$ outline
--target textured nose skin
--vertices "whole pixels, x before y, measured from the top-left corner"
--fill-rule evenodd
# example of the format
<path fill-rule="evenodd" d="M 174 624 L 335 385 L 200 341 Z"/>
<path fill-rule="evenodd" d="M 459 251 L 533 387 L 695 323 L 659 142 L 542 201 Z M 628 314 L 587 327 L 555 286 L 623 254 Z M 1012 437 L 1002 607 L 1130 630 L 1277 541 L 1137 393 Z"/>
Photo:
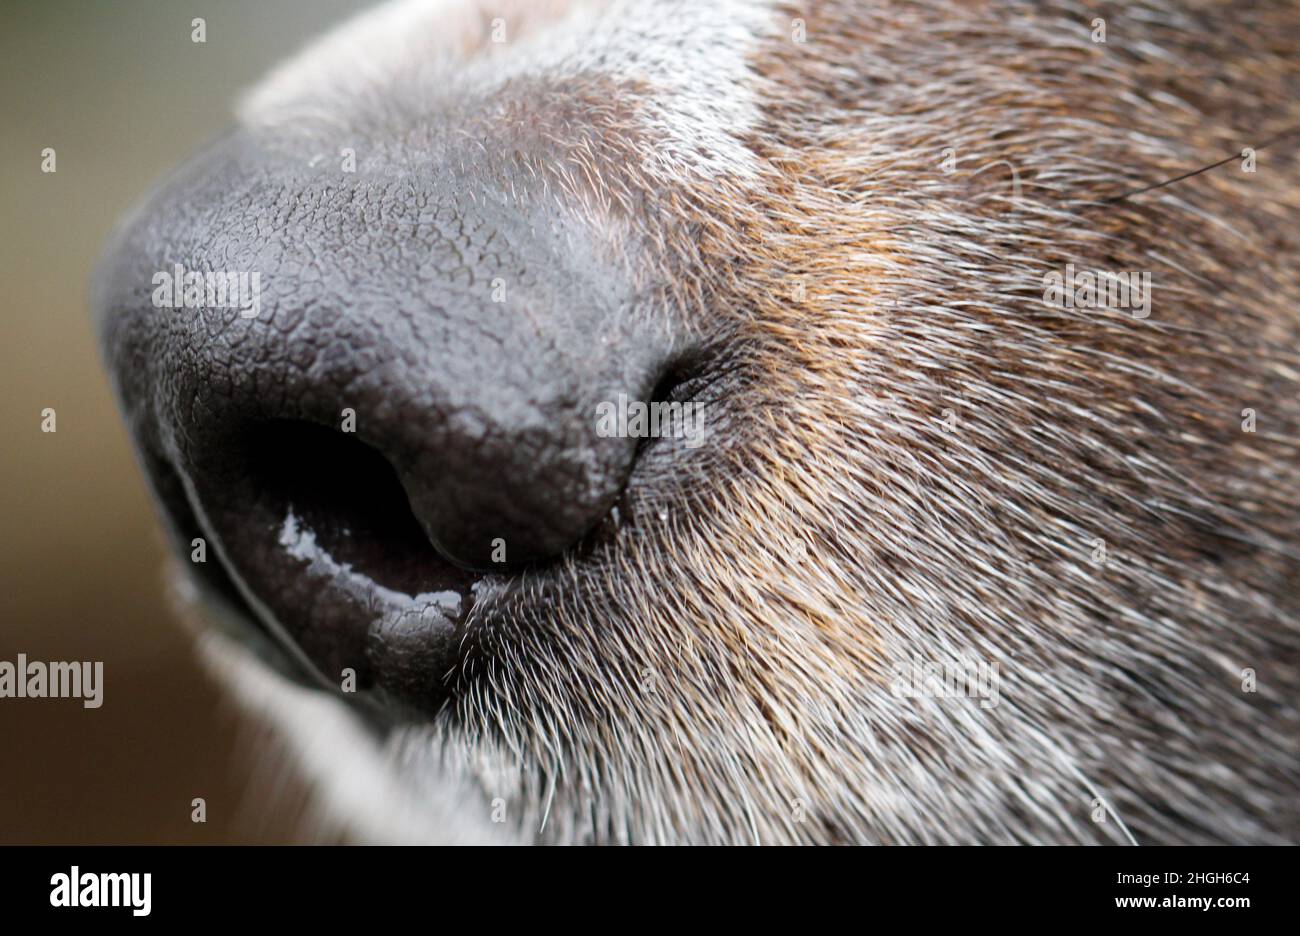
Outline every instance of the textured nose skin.
<path fill-rule="evenodd" d="M 637 306 L 638 289 L 592 226 L 549 197 L 486 181 L 469 170 L 375 174 L 323 173 L 286 157 L 272 157 L 237 135 L 179 173 L 120 234 L 100 273 L 96 289 L 105 348 L 130 420 L 146 445 L 152 444 L 177 467 L 201 513 L 247 479 L 250 432 L 285 423 L 305 423 L 353 434 L 390 463 L 429 542 L 458 567 L 489 569 L 556 557 L 597 523 L 617 497 L 632 467 L 637 440 L 598 435 L 596 413 L 601 401 L 647 398 L 677 352 L 672 328 L 660 314 Z M 224 274 L 241 295 L 224 305 L 159 302 L 160 275 Z M 329 463 L 303 467 L 328 474 Z"/>

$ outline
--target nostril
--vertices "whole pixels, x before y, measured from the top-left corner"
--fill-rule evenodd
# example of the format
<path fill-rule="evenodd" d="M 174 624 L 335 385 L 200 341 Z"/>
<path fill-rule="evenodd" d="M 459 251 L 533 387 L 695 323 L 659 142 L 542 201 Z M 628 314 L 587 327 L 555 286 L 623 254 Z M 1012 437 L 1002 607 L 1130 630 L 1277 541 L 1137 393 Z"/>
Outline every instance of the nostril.
<path fill-rule="evenodd" d="M 351 434 L 294 418 L 240 421 L 216 438 L 208 437 L 195 458 L 181 459 L 180 472 L 189 477 L 190 499 L 219 545 L 220 564 L 242 597 L 292 653 L 308 660 L 321 678 L 348 691 L 374 689 L 424 705 L 439 698 L 457 642 L 457 634 L 473 606 L 484 577 L 455 568 L 434 549 L 413 512 L 397 472 L 384 455 Z"/>
<path fill-rule="evenodd" d="M 243 448 L 249 489 L 254 491 L 269 515 L 292 517 L 299 528 L 311 531 L 315 544 L 325 553 L 384 588 L 415 595 L 430 585 L 430 570 L 435 570 L 440 588 L 458 584 L 467 590 L 476 577 L 450 568 L 425 535 L 394 468 L 381 453 L 349 433 L 297 420 L 271 420 L 248 427 L 239 443 Z"/>

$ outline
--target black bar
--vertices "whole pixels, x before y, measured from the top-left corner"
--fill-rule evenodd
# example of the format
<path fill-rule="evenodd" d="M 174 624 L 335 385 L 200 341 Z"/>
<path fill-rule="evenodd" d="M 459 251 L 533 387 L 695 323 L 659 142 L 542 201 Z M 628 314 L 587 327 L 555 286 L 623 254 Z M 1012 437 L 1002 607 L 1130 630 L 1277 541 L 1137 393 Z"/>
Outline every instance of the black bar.
<path fill-rule="evenodd" d="M 830 921 L 847 912 L 852 927 L 949 921 L 967 926 L 1036 923 L 1053 926 L 1100 920 L 1186 923 L 1197 919 L 1225 925 L 1294 917 L 1293 852 L 1281 849 L 1178 848 L 910 849 L 824 850 L 792 860 L 790 854 L 713 856 L 680 855 L 667 861 L 659 854 L 603 854 L 597 867 L 610 878 L 594 877 L 586 855 L 544 857 L 525 849 L 435 851 L 414 848 L 86 847 L 0 848 L 0 903 L 7 924 L 36 921 L 147 925 L 156 921 L 210 925 L 284 923 L 330 927 L 405 918 L 437 928 L 462 914 L 495 927 L 502 912 L 520 914 L 541 925 L 592 920 L 594 908 L 612 900 L 621 918 L 679 920 L 698 911 L 764 918 L 767 906 Z M 52 899 L 66 901 L 74 865 L 85 896 L 118 888 L 121 907 L 52 906 Z M 102 880 L 104 873 L 148 875 L 148 915 L 133 912 L 143 908 L 143 877 L 128 891 L 123 878 Z M 694 859 L 708 862 L 702 870 L 689 870 Z"/>

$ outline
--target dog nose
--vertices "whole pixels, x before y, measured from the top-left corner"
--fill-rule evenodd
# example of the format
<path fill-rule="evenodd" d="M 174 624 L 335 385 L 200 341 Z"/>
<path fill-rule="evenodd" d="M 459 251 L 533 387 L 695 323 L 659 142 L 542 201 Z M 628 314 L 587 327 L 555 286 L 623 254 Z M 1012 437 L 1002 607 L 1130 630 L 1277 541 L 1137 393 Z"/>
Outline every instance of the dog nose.
<path fill-rule="evenodd" d="M 330 596 L 301 584 L 303 569 L 335 583 L 362 571 L 382 587 L 432 595 L 465 584 L 459 570 L 496 571 L 555 558 L 577 543 L 609 511 L 631 474 L 639 440 L 627 433 L 601 432 L 597 416 L 602 402 L 648 399 L 683 351 L 681 329 L 637 297 L 645 294 L 589 213 L 573 211 L 549 193 L 504 184 L 498 197 L 470 167 L 439 172 L 325 173 L 234 136 L 179 173 L 118 233 L 94 287 L 102 340 L 125 411 L 163 500 L 216 536 L 223 561 L 283 617 L 299 617 L 299 639 L 317 640 L 332 665 L 348 660 L 328 638 L 303 636 L 346 627 Z"/>
<path fill-rule="evenodd" d="M 553 558 L 579 539 L 609 510 L 631 470 L 637 440 L 598 432 L 596 413 L 601 402 L 648 397 L 671 362 L 671 339 L 635 306 L 634 290 L 605 260 L 592 238 L 546 204 L 486 199 L 467 204 L 448 183 L 423 185 L 408 178 L 323 177 L 228 144 L 164 192 L 118 247 L 107 327 L 116 337 L 118 368 L 141 368 L 153 376 L 154 406 L 203 502 L 209 486 L 224 485 L 241 437 L 271 423 L 306 423 L 349 433 L 382 455 L 397 473 L 415 517 L 438 552 L 460 567 L 483 569 Z M 304 472 L 329 472 L 329 464 L 302 465 Z"/>

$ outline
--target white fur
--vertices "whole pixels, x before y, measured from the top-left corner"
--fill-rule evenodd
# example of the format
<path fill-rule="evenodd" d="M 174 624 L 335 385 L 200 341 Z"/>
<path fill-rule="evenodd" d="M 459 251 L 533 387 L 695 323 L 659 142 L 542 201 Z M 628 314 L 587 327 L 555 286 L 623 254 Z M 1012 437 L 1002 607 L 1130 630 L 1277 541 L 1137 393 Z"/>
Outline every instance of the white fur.
<path fill-rule="evenodd" d="M 198 638 L 202 660 L 250 717 L 270 726 L 287 759 L 310 785 L 309 817 L 314 836 L 339 833 L 390 843 L 505 844 L 504 828 L 486 822 L 489 814 L 482 805 L 469 809 L 477 795 L 464 784 L 432 772 L 423 764 L 418 785 L 410 772 L 401 770 L 397 742 L 380 741 L 355 712 L 330 695 L 289 682 L 225 634 L 209 629 Z"/>
<path fill-rule="evenodd" d="M 434 112 L 449 95 L 489 98 L 508 81 L 530 75 L 561 77 L 589 74 L 646 85 L 644 126 L 657 141 L 655 151 L 644 154 L 646 171 L 674 177 L 685 171 L 746 177 L 757 171 L 754 157 L 737 139 L 757 123 L 759 112 L 748 62 L 759 43 L 781 25 L 772 0 L 727 0 L 705 3 L 688 0 L 649 3 L 638 0 L 577 0 L 573 2 L 487 3 L 476 0 L 396 0 L 349 21 L 274 72 L 244 99 L 239 116 L 247 126 L 273 126 L 281 133 L 292 123 L 340 122 L 350 107 L 400 91 Z M 507 41 L 498 45 L 489 39 L 497 16 L 504 22 Z"/>

